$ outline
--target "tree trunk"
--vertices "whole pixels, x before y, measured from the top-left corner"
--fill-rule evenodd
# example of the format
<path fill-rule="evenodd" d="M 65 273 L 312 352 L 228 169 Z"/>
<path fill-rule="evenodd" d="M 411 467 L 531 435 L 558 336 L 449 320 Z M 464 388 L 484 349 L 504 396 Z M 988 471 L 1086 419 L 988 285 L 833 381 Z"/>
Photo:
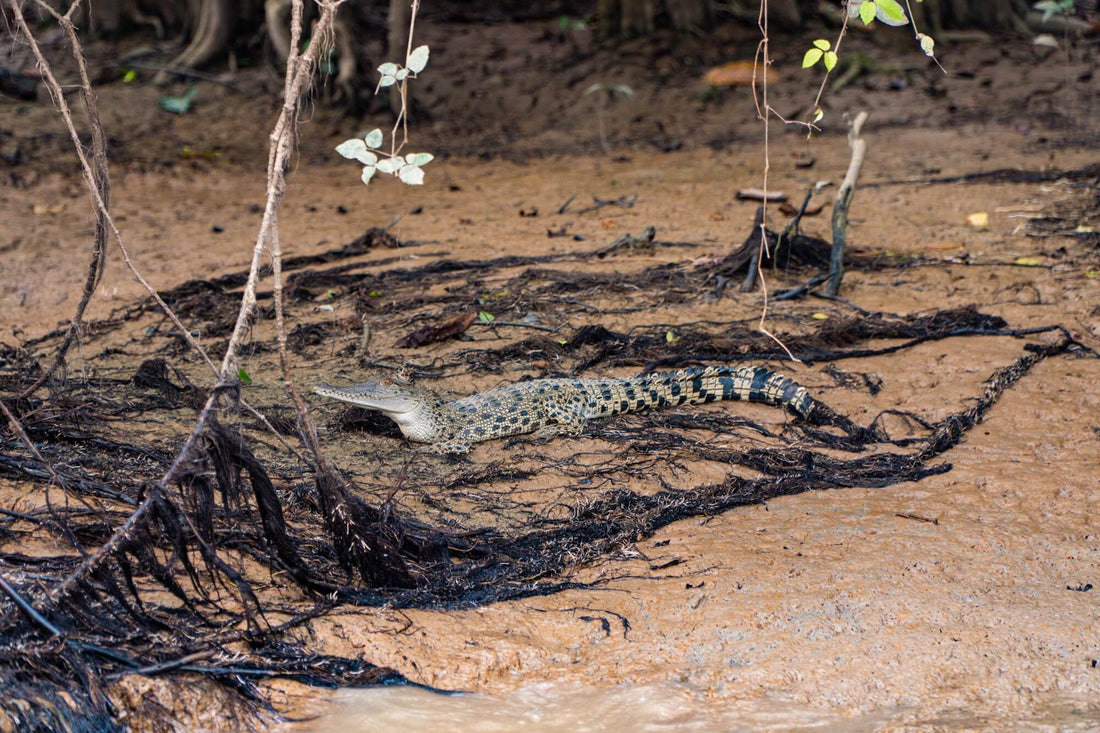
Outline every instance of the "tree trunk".
<path fill-rule="evenodd" d="M 700 29 L 704 27 L 709 16 L 710 9 L 708 0 L 664 0 L 672 26 L 676 31 L 685 32 Z"/>
<path fill-rule="evenodd" d="M 919 5 L 912 6 L 917 22 L 934 33 L 945 28 L 976 28 L 985 30 L 1004 29 L 1027 31 L 1025 19 L 1029 9 L 1028 0 L 986 0 L 979 2 L 972 0 L 926 0 Z"/>
<path fill-rule="evenodd" d="M 620 34 L 627 37 L 651 34 L 655 29 L 655 20 L 656 10 L 654 0 L 620 0 Z"/>
<path fill-rule="evenodd" d="M 768 13 L 769 29 L 797 29 L 802 27 L 803 14 L 800 5 L 809 4 L 804 0 L 779 0 L 768 0 Z"/>
<path fill-rule="evenodd" d="M 690 31 L 704 28 L 710 16 L 711 6 L 710 0 L 600 0 L 597 9 L 599 20 L 599 33 L 602 38 L 627 37 L 651 34 L 656 28 L 657 16 L 662 9 L 667 12 L 671 26 L 678 31 Z"/>
<path fill-rule="evenodd" d="M 403 65 L 405 60 L 408 42 L 408 35 L 411 16 L 411 0 L 390 0 L 387 21 L 387 47 L 385 60 Z M 401 100 L 398 85 L 394 85 L 389 88 L 389 105 L 392 112 L 397 115 L 401 108 Z"/>
<path fill-rule="evenodd" d="M 711 15 L 711 0 L 599 0 L 597 7 L 599 35 L 603 38 L 627 37 L 651 33 L 661 12 L 665 11 L 672 27 L 680 31 L 704 28 Z M 1025 19 L 1029 9 L 1029 0 L 926 0 L 909 4 L 920 28 L 934 33 L 944 28 L 970 28 L 1026 30 Z M 806 18 L 821 15 L 823 0 L 768 0 L 769 28 L 774 31 L 800 29 Z M 744 22 L 755 20 L 760 0 L 739 0 L 733 3 L 726 3 L 727 10 Z"/>

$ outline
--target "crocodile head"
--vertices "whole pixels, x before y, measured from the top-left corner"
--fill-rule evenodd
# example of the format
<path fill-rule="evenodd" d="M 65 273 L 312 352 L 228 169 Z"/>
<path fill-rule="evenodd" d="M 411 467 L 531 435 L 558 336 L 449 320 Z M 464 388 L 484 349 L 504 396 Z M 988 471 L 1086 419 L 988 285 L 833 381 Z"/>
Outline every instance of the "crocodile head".
<path fill-rule="evenodd" d="M 366 382 L 347 387 L 339 387 L 328 385 L 318 385 L 313 389 L 316 394 L 381 412 L 395 421 L 408 439 L 417 442 L 436 442 L 450 437 L 450 426 L 447 420 L 448 408 L 444 401 L 435 393 L 397 382 L 387 380 L 379 382 Z"/>

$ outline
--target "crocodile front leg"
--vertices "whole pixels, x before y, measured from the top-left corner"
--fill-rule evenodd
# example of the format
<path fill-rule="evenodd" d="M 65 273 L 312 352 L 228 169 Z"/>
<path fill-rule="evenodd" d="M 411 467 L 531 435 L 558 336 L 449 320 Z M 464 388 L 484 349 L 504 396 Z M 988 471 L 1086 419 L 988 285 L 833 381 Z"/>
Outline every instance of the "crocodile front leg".
<path fill-rule="evenodd" d="M 470 442 L 460 439 L 449 439 L 436 442 L 431 445 L 433 452 L 444 455 L 466 455 L 471 451 L 472 447 Z"/>

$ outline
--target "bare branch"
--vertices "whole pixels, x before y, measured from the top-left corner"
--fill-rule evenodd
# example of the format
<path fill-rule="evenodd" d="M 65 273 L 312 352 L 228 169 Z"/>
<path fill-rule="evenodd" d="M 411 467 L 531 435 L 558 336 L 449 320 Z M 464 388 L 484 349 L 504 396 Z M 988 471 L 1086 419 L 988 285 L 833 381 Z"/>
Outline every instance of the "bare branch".
<path fill-rule="evenodd" d="M 860 136 L 861 128 L 868 116 L 866 112 L 860 112 L 851 124 L 848 139 L 852 154 L 846 175 L 838 191 L 832 219 L 833 243 L 830 266 L 830 277 L 825 294 L 834 298 L 839 290 L 844 271 L 843 259 L 846 242 L 846 234 L 848 223 L 848 212 L 866 152 L 866 142 Z"/>

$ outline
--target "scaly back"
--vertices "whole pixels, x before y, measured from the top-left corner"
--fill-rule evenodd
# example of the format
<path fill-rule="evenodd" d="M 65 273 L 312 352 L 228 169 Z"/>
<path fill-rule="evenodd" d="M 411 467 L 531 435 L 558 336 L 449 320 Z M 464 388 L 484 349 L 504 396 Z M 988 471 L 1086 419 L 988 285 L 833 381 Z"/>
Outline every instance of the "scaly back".
<path fill-rule="evenodd" d="M 710 366 L 671 372 L 653 373 L 630 379 L 596 379 L 576 380 L 586 393 L 586 417 L 600 417 L 647 409 L 655 409 L 686 404 L 700 404 L 723 400 L 741 400 L 781 406 L 804 418 L 809 416 L 815 403 L 806 390 L 789 378 L 762 367 L 733 367 Z"/>

